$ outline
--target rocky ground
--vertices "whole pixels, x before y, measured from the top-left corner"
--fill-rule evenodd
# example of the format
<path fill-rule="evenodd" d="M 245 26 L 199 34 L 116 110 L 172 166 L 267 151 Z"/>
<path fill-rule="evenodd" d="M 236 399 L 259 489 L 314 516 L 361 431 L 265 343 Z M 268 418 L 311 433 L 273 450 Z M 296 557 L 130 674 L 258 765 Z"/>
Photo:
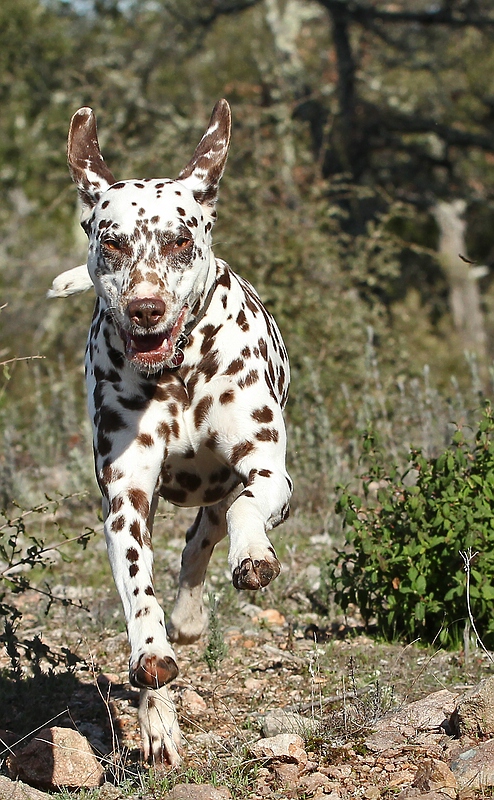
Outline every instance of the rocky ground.
<path fill-rule="evenodd" d="M 14 776 L 45 791 L 65 784 L 81 797 L 110 800 L 121 797 L 161 798 L 169 795 L 177 800 L 288 798 L 345 799 L 491 797 L 494 775 L 494 692 L 489 676 L 493 665 L 480 648 L 464 653 L 447 653 L 414 645 L 384 644 L 360 631 L 358 616 L 337 622 L 322 616 L 314 597 L 326 543 L 323 534 L 314 534 L 310 551 L 285 547 L 282 555 L 286 569 L 272 588 L 257 594 L 235 593 L 230 587 L 222 548 L 213 566 L 208 588 L 211 602 L 218 605 L 213 617 L 213 634 L 192 646 L 176 648 L 181 672 L 171 687 L 185 740 L 184 766 L 172 774 L 141 765 L 136 710 L 138 694 L 127 682 L 128 651 L 117 598 L 109 578 L 102 542 L 94 544 L 89 573 L 87 554 L 74 553 L 70 564 L 54 563 L 59 593 L 72 600 L 82 599 L 89 611 L 54 605 L 46 618 L 36 593 L 24 593 L 16 601 L 23 613 L 21 634 L 28 639 L 39 633 L 46 651 L 40 655 L 41 669 L 27 670 L 21 683 L 8 678 L 9 658 L 1 659 L 0 714 L 4 777 L 0 779 L 0 798 L 39 797 L 21 783 L 13 784 Z M 156 537 L 157 579 L 166 606 L 172 600 L 182 539 Z M 50 741 L 58 772 L 51 784 L 33 772 L 24 749 L 36 729 L 44 729 L 36 738 Z M 73 758 L 93 758 L 82 743 L 61 744 L 59 728 L 71 728 L 89 741 L 101 761 L 80 767 Z M 49 666 L 50 653 L 64 653 L 61 664 Z M 75 754 L 67 766 L 59 754 L 66 751 Z M 33 761 L 46 765 L 46 755 L 36 754 Z M 105 779 L 102 789 L 77 788 L 98 785 Z M 81 586 L 81 574 L 88 574 L 86 586 Z M 176 521 L 163 519 L 163 529 Z"/>

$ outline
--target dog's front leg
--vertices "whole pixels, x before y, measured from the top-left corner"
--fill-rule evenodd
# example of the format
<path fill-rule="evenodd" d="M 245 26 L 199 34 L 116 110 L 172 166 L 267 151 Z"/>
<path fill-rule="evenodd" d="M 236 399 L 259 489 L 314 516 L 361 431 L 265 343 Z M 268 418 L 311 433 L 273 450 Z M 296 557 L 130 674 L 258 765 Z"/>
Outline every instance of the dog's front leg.
<path fill-rule="evenodd" d="M 154 494 L 159 475 L 162 455 L 147 445 L 146 450 L 134 440 L 123 443 L 120 435 L 118 448 L 114 447 L 111 454 L 103 459 L 97 457 L 97 470 L 100 486 L 104 496 L 105 534 L 109 558 L 114 578 L 123 606 L 131 651 L 129 667 L 130 682 L 141 689 L 139 716 L 145 758 L 151 757 L 156 760 L 165 760 L 172 765 L 179 763 L 180 733 L 173 704 L 165 687 L 177 674 L 178 670 L 173 650 L 167 639 L 163 612 L 156 599 L 153 584 L 153 556 L 150 533 L 154 511 Z"/>

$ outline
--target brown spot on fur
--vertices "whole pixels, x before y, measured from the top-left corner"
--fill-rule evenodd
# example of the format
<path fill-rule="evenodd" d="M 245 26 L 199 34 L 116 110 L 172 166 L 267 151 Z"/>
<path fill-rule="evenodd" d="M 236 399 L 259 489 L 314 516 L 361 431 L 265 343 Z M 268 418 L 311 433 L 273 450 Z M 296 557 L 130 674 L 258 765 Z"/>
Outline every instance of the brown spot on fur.
<path fill-rule="evenodd" d="M 253 369 L 244 377 L 246 378 L 241 379 L 237 382 L 240 389 L 242 389 L 248 386 L 254 385 L 259 379 L 259 375 L 257 370 Z"/>
<path fill-rule="evenodd" d="M 138 565 L 134 563 L 133 565 L 132 563 L 129 569 L 129 574 L 131 578 L 136 577 L 134 576 L 138 573 L 139 569 Z"/>
<path fill-rule="evenodd" d="M 226 493 L 224 485 L 220 485 L 215 487 L 206 489 L 203 496 L 203 503 L 215 503 L 223 499 Z"/>
<path fill-rule="evenodd" d="M 262 469 L 258 471 L 258 474 L 262 477 L 268 478 L 272 475 L 272 471 L 268 469 Z"/>
<path fill-rule="evenodd" d="M 184 471 L 177 473 L 176 478 L 177 483 L 182 487 L 190 491 L 195 491 L 198 489 L 202 482 L 201 478 L 196 474 Z"/>
<path fill-rule="evenodd" d="M 170 437 L 170 427 L 166 422 L 162 422 L 158 425 L 157 432 L 158 436 L 168 441 Z"/>
<path fill-rule="evenodd" d="M 115 496 L 110 502 L 110 512 L 114 514 L 118 513 L 122 507 L 123 503 L 123 497 L 120 495 Z"/>
<path fill-rule="evenodd" d="M 277 430 L 273 428 L 263 428 L 255 434 L 256 439 L 260 441 L 272 441 L 276 443 L 279 439 L 279 434 Z"/>
<path fill-rule="evenodd" d="M 205 446 L 209 449 L 213 451 L 217 449 L 219 441 L 219 436 L 217 432 L 210 429 L 208 433 L 209 433 L 208 437 L 205 441 Z"/>
<path fill-rule="evenodd" d="M 127 560 L 131 562 L 137 562 L 139 559 L 139 554 L 137 550 L 133 547 L 132 547 L 127 550 L 126 555 Z"/>
<path fill-rule="evenodd" d="M 118 532 L 120 531 L 124 528 L 125 524 L 125 516 L 123 515 L 119 515 L 119 516 L 115 518 L 112 522 L 110 527 L 113 532 Z"/>
<path fill-rule="evenodd" d="M 203 512 L 203 508 L 200 508 L 193 523 L 187 531 L 186 534 L 186 542 L 189 542 L 196 535 L 202 516 Z"/>
<path fill-rule="evenodd" d="M 230 468 L 227 466 L 225 466 L 217 470 L 210 475 L 209 480 L 210 483 L 219 483 L 217 482 L 225 483 L 230 478 L 231 472 Z"/>
<path fill-rule="evenodd" d="M 154 444 L 154 440 L 152 436 L 150 434 L 146 433 L 142 433 L 138 435 L 136 440 L 138 444 L 139 444 L 144 447 L 152 447 Z"/>
<path fill-rule="evenodd" d="M 241 330 L 245 332 L 249 330 L 249 324 L 246 317 L 245 313 L 242 309 L 238 314 L 236 320 L 237 325 L 241 328 Z"/>
<path fill-rule="evenodd" d="M 136 511 L 145 519 L 147 519 L 149 512 L 149 502 L 147 498 L 146 493 L 142 490 L 137 488 L 133 488 L 128 491 L 129 500 Z"/>
<path fill-rule="evenodd" d="M 141 527 L 139 521 L 133 521 L 130 526 L 130 531 L 131 535 L 142 548 L 142 540 Z"/>
<path fill-rule="evenodd" d="M 230 276 L 228 270 L 224 270 L 224 272 L 218 277 L 217 282 L 219 284 L 226 287 L 228 289 L 230 289 L 231 285 L 231 281 Z"/>
<path fill-rule="evenodd" d="M 253 411 L 251 415 L 254 420 L 260 423 L 266 424 L 273 420 L 273 412 L 266 404 L 263 408 L 257 409 Z"/>
<path fill-rule="evenodd" d="M 230 389 L 222 393 L 219 398 L 220 404 L 224 405 L 233 402 L 235 399 L 235 394 L 234 390 Z"/>
<path fill-rule="evenodd" d="M 103 467 L 101 471 L 101 479 L 107 484 L 112 483 L 124 477 L 124 473 L 122 471 L 110 464 Z"/>
<path fill-rule="evenodd" d="M 162 487 L 161 492 L 161 496 L 165 499 L 173 503 L 178 504 L 184 503 L 187 499 L 187 491 L 183 489 L 177 489 L 166 487 Z"/>
<path fill-rule="evenodd" d="M 230 459 L 232 464 L 235 465 L 242 459 L 248 455 L 255 447 L 253 443 L 248 441 L 244 441 L 236 445 L 232 448 Z"/>
<path fill-rule="evenodd" d="M 118 398 L 119 403 L 125 408 L 129 410 L 142 410 L 148 406 L 149 401 L 146 397 L 138 396 L 134 396 L 129 398 L 123 397 Z"/>
<path fill-rule="evenodd" d="M 220 521 L 219 517 L 217 513 L 214 509 L 210 507 L 206 509 L 206 513 L 208 517 L 211 524 L 215 526 L 219 526 L 220 522 Z"/>
<path fill-rule="evenodd" d="M 112 444 L 111 440 L 107 437 L 99 430 L 97 437 L 97 452 L 99 456 L 103 456 L 107 455 L 111 452 L 112 448 Z"/>
<path fill-rule="evenodd" d="M 206 418 L 210 409 L 213 404 L 213 397 L 210 395 L 206 395 L 205 397 L 201 398 L 194 410 L 194 420 L 196 428 L 199 428 Z"/>
<path fill-rule="evenodd" d="M 154 596 L 155 594 L 153 587 L 150 585 L 148 585 L 145 589 L 144 591 L 146 595 L 150 596 Z"/>
<path fill-rule="evenodd" d="M 244 362 L 243 359 L 237 358 L 232 361 L 227 368 L 224 373 L 226 375 L 232 375 L 236 374 L 242 370 L 244 366 Z"/>

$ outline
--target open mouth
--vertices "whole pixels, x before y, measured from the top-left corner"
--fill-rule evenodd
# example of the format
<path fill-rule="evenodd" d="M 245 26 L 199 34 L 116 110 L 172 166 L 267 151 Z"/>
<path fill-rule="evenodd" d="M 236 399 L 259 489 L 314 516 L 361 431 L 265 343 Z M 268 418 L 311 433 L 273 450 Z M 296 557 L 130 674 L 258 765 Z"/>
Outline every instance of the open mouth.
<path fill-rule="evenodd" d="M 184 361 L 184 354 L 182 348 L 188 341 L 182 332 L 184 319 L 188 308 L 184 305 L 172 329 L 157 333 L 139 333 L 121 330 L 121 336 L 124 343 L 126 358 L 140 370 L 148 372 L 155 372 L 165 368 L 172 369 L 177 368 Z"/>

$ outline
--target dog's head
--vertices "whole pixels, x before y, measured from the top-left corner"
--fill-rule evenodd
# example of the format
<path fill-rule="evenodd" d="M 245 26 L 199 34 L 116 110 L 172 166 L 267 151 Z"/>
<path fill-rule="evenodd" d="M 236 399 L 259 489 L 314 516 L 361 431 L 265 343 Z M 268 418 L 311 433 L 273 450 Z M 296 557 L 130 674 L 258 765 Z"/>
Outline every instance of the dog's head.
<path fill-rule="evenodd" d="M 89 238 L 88 269 L 97 294 L 103 299 L 121 336 L 127 359 L 143 372 L 156 372 L 176 364 L 176 344 L 186 326 L 200 310 L 204 297 L 214 280 L 214 260 L 211 253 L 211 232 L 216 216 L 215 207 L 219 182 L 224 170 L 229 147 L 231 124 L 230 107 L 224 99 L 216 104 L 207 130 L 198 145 L 191 160 L 175 180 L 155 179 L 116 181 L 103 159 L 98 143 L 95 116 L 90 108 L 81 108 L 72 118 L 68 140 L 68 163 L 83 205 L 82 225 Z"/>

